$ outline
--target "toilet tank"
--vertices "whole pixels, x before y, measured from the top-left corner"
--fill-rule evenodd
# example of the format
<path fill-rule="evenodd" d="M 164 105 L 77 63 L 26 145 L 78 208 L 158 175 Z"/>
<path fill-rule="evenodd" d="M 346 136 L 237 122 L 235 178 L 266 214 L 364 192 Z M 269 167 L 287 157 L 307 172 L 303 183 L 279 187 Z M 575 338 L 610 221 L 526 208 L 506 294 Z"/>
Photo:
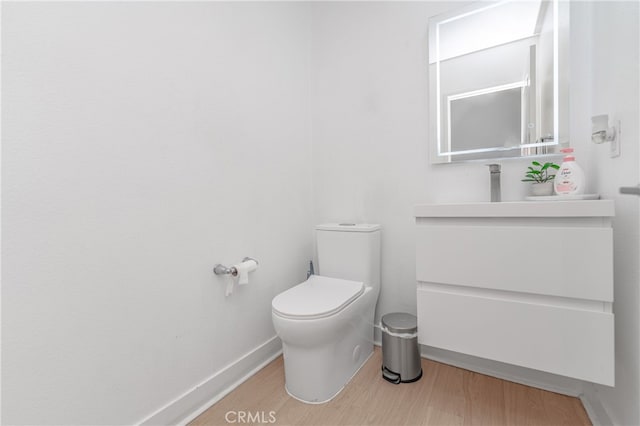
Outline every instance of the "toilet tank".
<path fill-rule="evenodd" d="M 329 277 L 365 282 L 365 286 L 372 287 L 378 293 L 380 286 L 380 225 L 372 224 L 325 224 L 316 226 L 316 233 L 318 264 L 318 274 Z"/>

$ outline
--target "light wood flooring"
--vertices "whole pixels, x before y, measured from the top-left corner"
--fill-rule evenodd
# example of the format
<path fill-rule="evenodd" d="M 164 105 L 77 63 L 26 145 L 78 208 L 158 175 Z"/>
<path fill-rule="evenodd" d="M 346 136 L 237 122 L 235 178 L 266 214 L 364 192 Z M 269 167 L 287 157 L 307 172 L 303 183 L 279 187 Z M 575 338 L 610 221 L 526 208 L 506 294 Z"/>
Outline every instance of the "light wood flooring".
<path fill-rule="evenodd" d="M 587 425 L 591 424 L 581 403 L 578 399 L 514 383 L 428 360 L 422 359 L 423 376 L 418 382 L 396 385 L 389 383 L 381 377 L 381 349 L 376 347 L 373 355 L 340 394 L 327 404 L 311 405 L 300 402 L 289 396 L 284 389 L 284 377 L 283 360 L 281 356 L 268 365 L 194 420 L 190 425 L 228 425 L 224 415 L 230 411 L 251 412 L 253 416 L 263 413 L 255 424 L 304 425 L 503 425 L 515 426 L 536 425 Z M 235 413 L 231 413 L 229 419 L 236 424 L 247 424 L 238 421 Z"/>

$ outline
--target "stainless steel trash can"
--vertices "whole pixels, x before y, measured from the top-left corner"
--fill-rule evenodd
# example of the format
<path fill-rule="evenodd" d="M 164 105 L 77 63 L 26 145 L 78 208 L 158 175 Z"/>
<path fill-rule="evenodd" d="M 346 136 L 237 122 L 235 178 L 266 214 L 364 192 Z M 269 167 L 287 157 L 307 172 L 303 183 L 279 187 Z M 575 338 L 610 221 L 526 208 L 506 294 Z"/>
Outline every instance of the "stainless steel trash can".
<path fill-rule="evenodd" d="M 382 356 L 383 360 L 382 369 L 382 374 L 383 378 L 395 384 L 413 382 L 419 380 L 422 376 L 421 360 L 418 347 L 417 336 L 417 318 L 413 315 L 406 313 L 390 313 L 383 316 L 381 320 L 382 342 Z"/>

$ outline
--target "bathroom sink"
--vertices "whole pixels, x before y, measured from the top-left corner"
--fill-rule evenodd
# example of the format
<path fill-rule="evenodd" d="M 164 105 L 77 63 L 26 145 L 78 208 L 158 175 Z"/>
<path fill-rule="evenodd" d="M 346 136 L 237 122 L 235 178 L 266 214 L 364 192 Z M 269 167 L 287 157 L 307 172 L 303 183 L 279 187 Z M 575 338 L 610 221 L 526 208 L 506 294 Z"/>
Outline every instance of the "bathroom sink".
<path fill-rule="evenodd" d="M 614 202 L 610 200 L 580 200 L 578 201 L 525 201 L 503 202 L 486 202 L 439 204 L 420 204 L 415 206 L 414 213 L 416 218 L 427 217 L 577 217 L 614 216 Z"/>

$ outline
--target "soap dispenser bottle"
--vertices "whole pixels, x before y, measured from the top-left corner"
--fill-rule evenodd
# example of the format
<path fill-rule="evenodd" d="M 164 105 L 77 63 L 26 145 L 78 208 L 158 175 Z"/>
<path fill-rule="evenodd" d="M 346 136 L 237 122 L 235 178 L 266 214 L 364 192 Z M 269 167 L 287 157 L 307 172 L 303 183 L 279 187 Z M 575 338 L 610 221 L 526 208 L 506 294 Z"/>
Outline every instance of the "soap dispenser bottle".
<path fill-rule="evenodd" d="M 573 148 L 565 148 L 560 151 L 566 154 L 561 165 L 559 170 L 554 179 L 554 187 L 556 195 L 576 195 L 584 193 L 585 181 L 584 173 L 578 164 L 577 164 L 573 155 Z"/>

